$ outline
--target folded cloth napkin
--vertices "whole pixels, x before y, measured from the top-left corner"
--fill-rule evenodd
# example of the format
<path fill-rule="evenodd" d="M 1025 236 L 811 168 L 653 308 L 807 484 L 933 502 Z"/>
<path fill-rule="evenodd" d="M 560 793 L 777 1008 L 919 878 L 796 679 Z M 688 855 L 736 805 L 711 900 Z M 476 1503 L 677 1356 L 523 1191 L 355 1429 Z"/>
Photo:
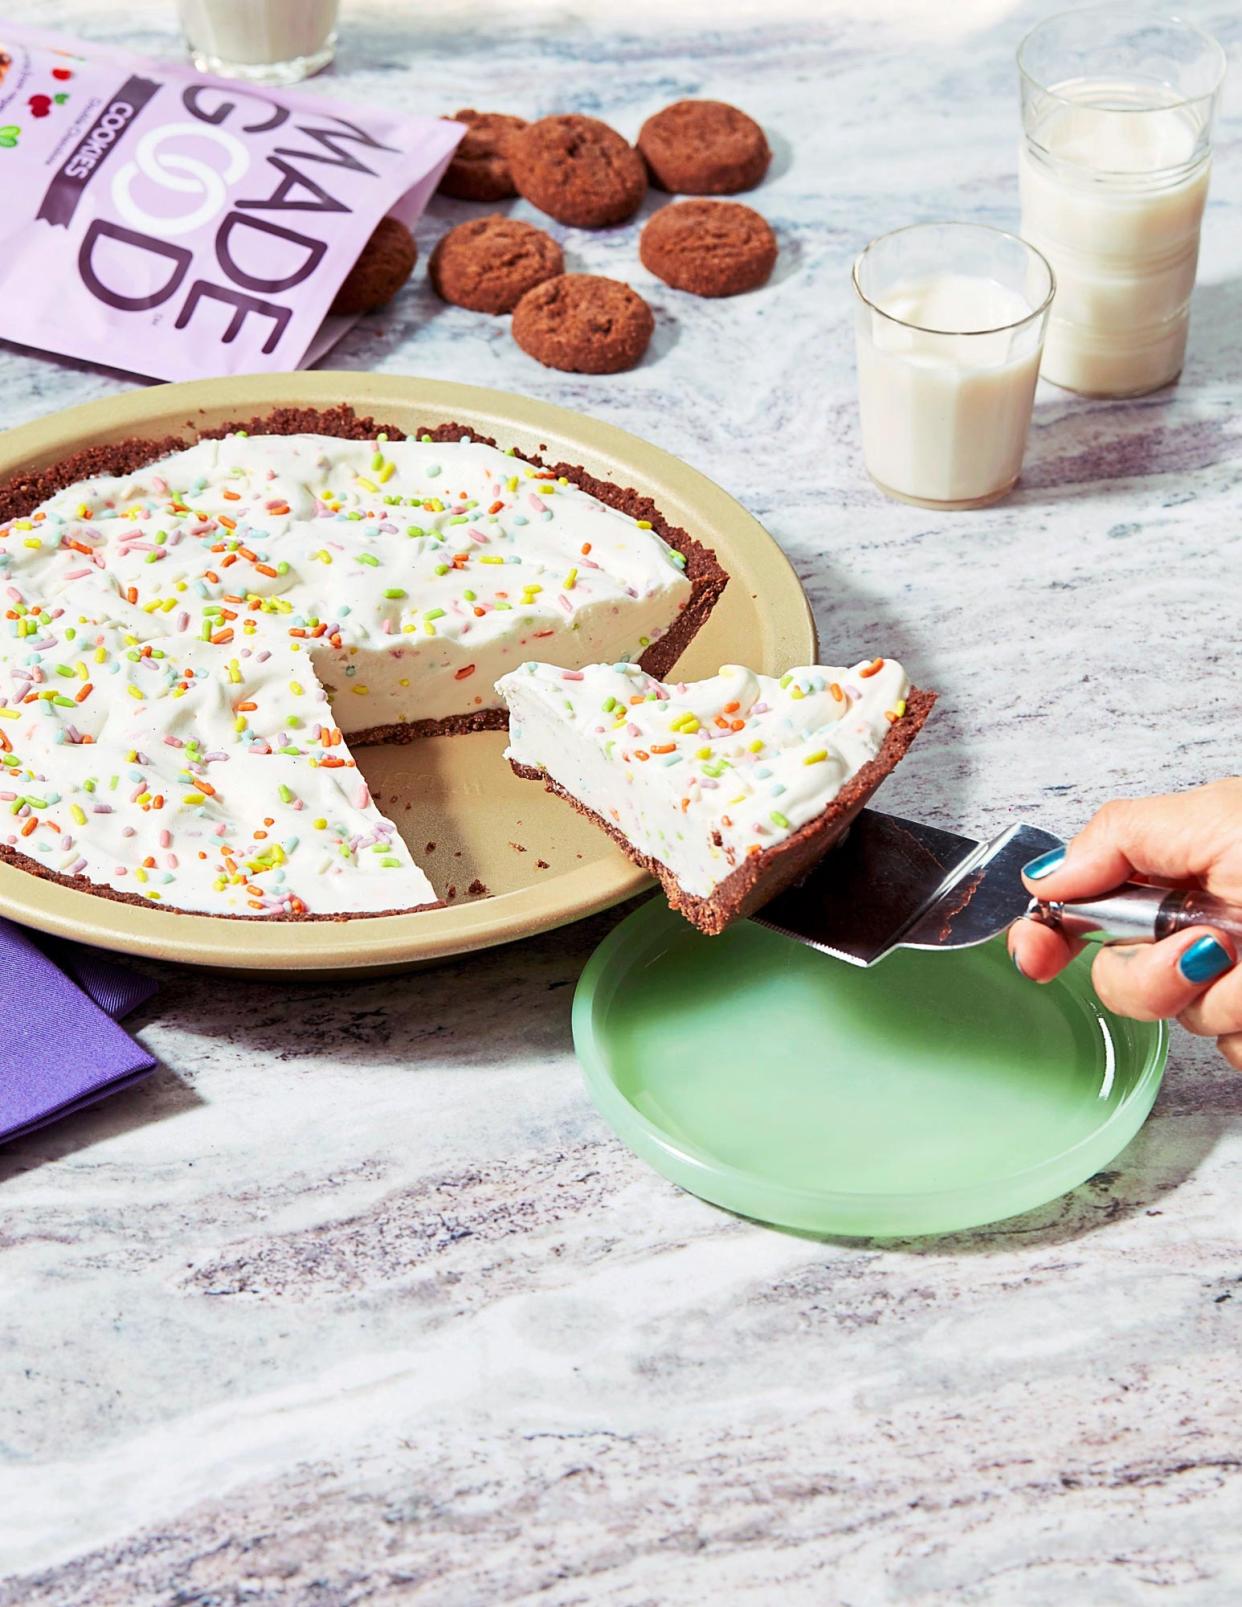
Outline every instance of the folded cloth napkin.
<path fill-rule="evenodd" d="M 93 950 L 49 940 L 43 948 L 23 929 L 0 918 L 0 977 L 5 985 L 0 1010 L 0 1143 L 86 1106 L 141 1079 L 153 1069 L 156 1061 L 115 1022 L 154 995 L 158 985 Z"/>

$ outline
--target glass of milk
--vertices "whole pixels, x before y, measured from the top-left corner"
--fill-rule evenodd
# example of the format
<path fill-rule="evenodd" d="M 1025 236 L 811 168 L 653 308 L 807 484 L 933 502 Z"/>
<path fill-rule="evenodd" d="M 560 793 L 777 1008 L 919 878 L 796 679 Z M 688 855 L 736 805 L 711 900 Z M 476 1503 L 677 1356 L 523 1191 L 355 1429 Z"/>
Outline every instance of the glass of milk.
<path fill-rule="evenodd" d="M 1022 231 L 1053 263 L 1058 285 L 1042 369 L 1044 377 L 1069 390 L 1097 396 L 1141 395 L 1174 381 L 1182 368 L 1210 164 L 1212 122 L 1225 69 L 1225 54 L 1214 40 L 1183 20 L 1136 15 L 1134 8 L 1092 7 L 1050 18 L 1027 35 L 1018 54 L 1024 136 L 1019 160 Z"/>
<path fill-rule="evenodd" d="M 320 71 L 334 59 L 339 0 L 178 0 L 180 17 L 194 63 L 200 71 L 271 85 L 292 84 Z"/>
<path fill-rule="evenodd" d="M 952 222 L 914 225 L 873 240 L 858 257 L 853 270 L 862 441 L 866 468 L 881 490 L 902 500 L 942 508 L 977 508 L 1003 497 L 1019 478 L 1055 277 L 1043 255 L 1018 237 L 985 225 Z"/>

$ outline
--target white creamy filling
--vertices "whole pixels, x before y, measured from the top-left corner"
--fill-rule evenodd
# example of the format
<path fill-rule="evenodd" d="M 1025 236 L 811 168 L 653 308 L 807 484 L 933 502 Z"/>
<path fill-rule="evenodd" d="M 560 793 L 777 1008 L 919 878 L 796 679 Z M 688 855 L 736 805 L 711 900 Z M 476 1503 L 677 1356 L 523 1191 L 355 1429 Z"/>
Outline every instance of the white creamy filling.
<path fill-rule="evenodd" d="M 533 661 L 499 683 L 510 710 L 509 758 L 547 772 L 565 791 L 619 830 L 636 849 L 666 865 L 687 892 L 706 898 L 750 853 L 770 848 L 822 813 L 851 778 L 879 753 L 891 724 L 904 714 L 910 681 L 895 660 L 872 660 L 850 667 L 801 667 L 775 679 L 729 664 L 716 676 L 696 683 L 662 684 L 631 664 L 593 665 L 575 673 Z"/>
<path fill-rule="evenodd" d="M 322 436 L 234 437 L 199 444 L 129 476 L 81 481 L 0 530 L 0 583 L 8 612 L 0 658 L 0 840 L 51 868 L 178 908 L 241 914 L 376 911 L 433 902 L 436 893 L 376 806 L 344 738 L 353 730 L 501 707 L 493 682 L 531 653 L 568 666 L 597 657 L 636 657 L 673 622 L 691 593 L 677 555 L 633 519 L 495 449 L 474 443 L 350 442 Z"/>

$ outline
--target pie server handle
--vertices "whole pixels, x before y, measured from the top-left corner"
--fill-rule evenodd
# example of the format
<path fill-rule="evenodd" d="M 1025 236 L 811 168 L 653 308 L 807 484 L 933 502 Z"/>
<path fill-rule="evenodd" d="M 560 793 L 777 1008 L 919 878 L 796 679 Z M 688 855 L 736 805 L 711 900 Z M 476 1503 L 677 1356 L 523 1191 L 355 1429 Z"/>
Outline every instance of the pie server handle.
<path fill-rule="evenodd" d="M 1155 941 L 1191 927 L 1205 925 L 1229 934 L 1242 946 L 1242 908 L 1201 890 L 1171 889 L 1129 882 L 1093 900 L 1056 902 L 1033 900 L 1027 911 L 1028 917 L 1058 929 L 1070 937 L 1104 942 L 1123 941 Z"/>

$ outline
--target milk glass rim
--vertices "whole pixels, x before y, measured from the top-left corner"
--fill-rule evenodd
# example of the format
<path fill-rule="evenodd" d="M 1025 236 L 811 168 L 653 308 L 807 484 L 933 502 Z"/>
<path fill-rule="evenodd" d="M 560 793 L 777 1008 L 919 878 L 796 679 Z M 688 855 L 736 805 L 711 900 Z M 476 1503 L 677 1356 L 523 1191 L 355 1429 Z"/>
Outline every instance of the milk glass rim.
<path fill-rule="evenodd" d="M 851 270 L 851 279 L 856 295 L 868 308 L 893 324 L 923 333 L 948 337 L 993 335 L 1017 330 L 1046 314 L 1055 294 L 1056 282 L 1054 270 L 1042 252 L 1015 233 L 990 225 L 960 220 L 935 220 L 903 226 L 873 238 L 856 257 Z M 898 318 L 873 301 L 862 289 L 859 278 L 859 267 L 865 257 L 876 247 L 897 236 L 914 231 L 946 229 L 982 232 L 1012 241 L 1041 263 L 1048 276 L 1048 291 L 1040 305 L 1019 319 L 986 329 L 957 330 L 938 328 Z"/>
<path fill-rule="evenodd" d="M 1082 106 L 1070 97 L 1061 95 L 1029 69 L 1024 59 L 1029 45 L 1036 35 L 1058 23 L 1087 16 L 1109 16 L 1130 22 L 1135 28 L 1145 24 L 1159 23 L 1176 26 L 1189 36 L 1196 36 L 1215 58 L 1217 71 L 1211 86 L 1200 93 L 1183 95 L 1158 107 L 1135 106 L 1107 108 L 1110 113 L 1148 115 L 1157 110 L 1168 111 L 1211 100 L 1219 93 L 1228 69 L 1228 58 L 1221 43 L 1204 29 L 1175 12 L 1136 12 L 1125 6 L 1110 4 L 1085 8 L 1065 9 L 1042 19 L 1028 30 L 1019 43 L 1016 59 L 1020 76 L 1042 94 L 1065 105 Z"/>

